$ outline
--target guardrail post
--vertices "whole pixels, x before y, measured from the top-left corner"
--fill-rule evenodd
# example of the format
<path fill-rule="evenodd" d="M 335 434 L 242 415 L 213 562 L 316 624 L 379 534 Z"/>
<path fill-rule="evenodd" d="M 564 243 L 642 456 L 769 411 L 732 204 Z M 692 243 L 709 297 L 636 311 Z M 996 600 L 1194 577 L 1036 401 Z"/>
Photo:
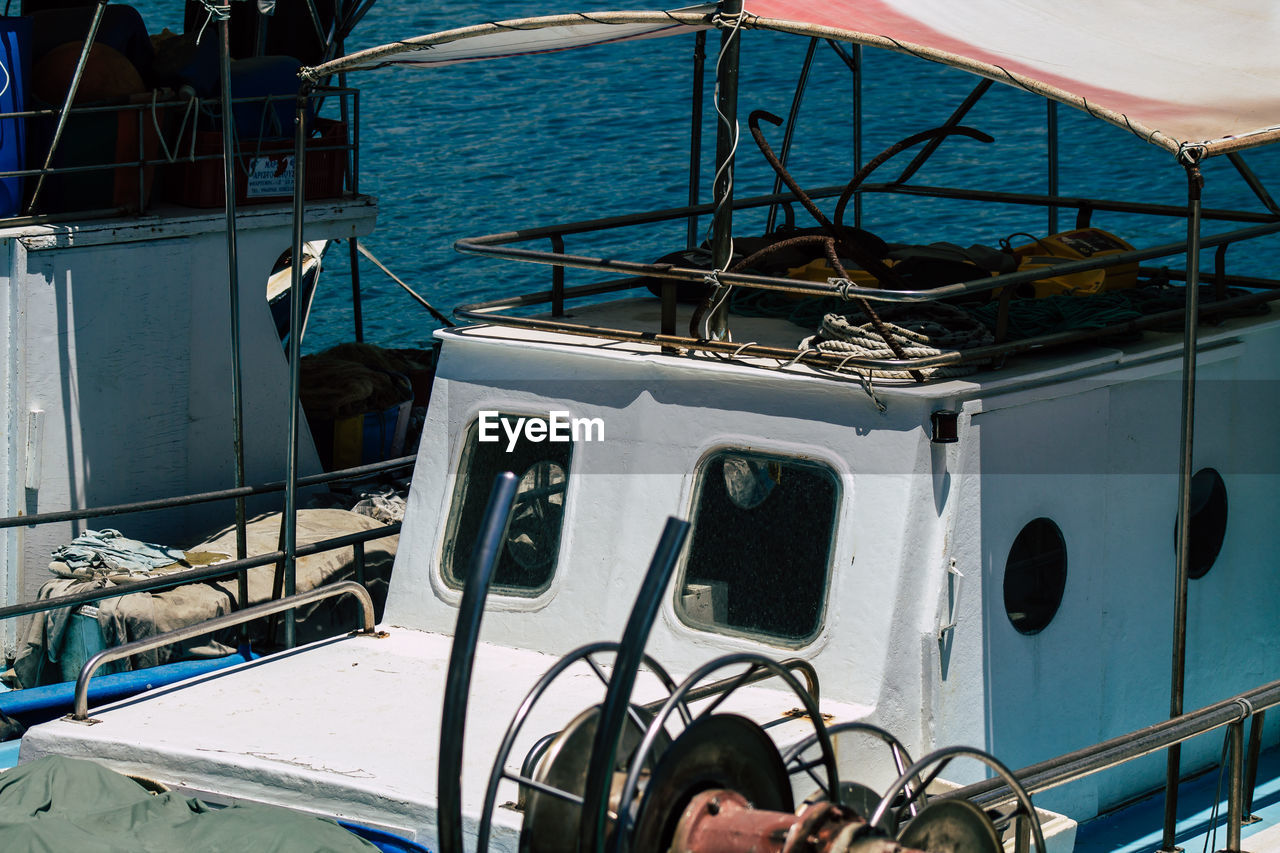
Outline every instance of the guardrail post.
<path fill-rule="evenodd" d="M 1251 714 L 1249 709 L 1240 720 L 1229 725 L 1228 734 L 1230 746 L 1230 769 L 1228 808 L 1227 851 L 1234 853 L 1241 851 L 1241 828 L 1243 816 L 1244 784 L 1244 738 L 1243 734 L 1244 722 Z"/>
<path fill-rule="evenodd" d="M 1255 713 L 1251 722 L 1245 773 L 1245 797 L 1242 818 L 1242 823 L 1253 823 L 1261 819 L 1253 814 L 1253 799 L 1256 786 L 1258 763 L 1263 728 L 1265 720 L 1265 711 L 1260 710 Z"/>
<path fill-rule="evenodd" d="M 561 265 L 553 265 L 552 270 L 552 316 L 560 317 L 564 315 L 565 281 L 565 268 Z M 551 235 L 550 240 L 553 252 L 557 254 L 564 254 L 565 248 L 563 236 L 558 233 Z"/>

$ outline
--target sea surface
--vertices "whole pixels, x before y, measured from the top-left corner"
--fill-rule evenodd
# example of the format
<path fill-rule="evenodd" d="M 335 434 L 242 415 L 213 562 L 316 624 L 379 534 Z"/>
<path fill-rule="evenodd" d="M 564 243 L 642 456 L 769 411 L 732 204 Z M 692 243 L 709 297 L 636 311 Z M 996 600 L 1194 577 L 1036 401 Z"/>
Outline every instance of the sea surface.
<path fill-rule="evenodd" d="M 378 229 L 362 242 L 387 266 L 440 309 L 549 286 L 550 268 L 460 255 L 452 245 L 462 237 L 683 205 L 688 197 L 693 37 L 683 36 L 431 69 L 389 68 L 350 75 L 349 84 L 362 88 L 359 189 L 379 197 Z M 1044 193 L 1048 174 L 1044 101 L 999 83 L 976 105 L 963 122 L 995 137 L 993 144 L 950 138 L 916 175 L 916 183 Z M 1060 191 L 1066 195 L 1182 204 L 1186 200 L 1186 175 L 1171 155 L 1124 131 L 1062 106 L 1059 113 Z M 864 59 L 863 160 L 912 133 L 942 124 L 978 80 L 915 58 L 867 49 Z M 851 75 L 832 47 L 819 43 L 799 115 L 789 166 L 804 186 L 844 184 L 854 173 Z M 1037 208 L 989 208 L 969 203 L 875 195 L 865 201 L 863 225 L 890 242 L 997 243 L 1011 234 L 1047 234 L 1047 215 Z M 740 95 L 741 136 L 735 191 L 741 196 L 771 192 L 774 178 L 748 134 L 744 118 L 755 108 L 786 116 L 809 41 L 792 36 L 743 32 Z M 346 44 L 349 51 L 458 26 L 539 14 L 644 7 L 635 3 L 529 0 L 437 3 L 426 0 L 379 0 Z M 370 263 L 360 261 L 364 339 L 390 346 L 426 346 L 439 323 Z M 347 246 L 338 244 L 328 254 L 303 349 L 311 353 L 355 337 Z M 685 246 L 685 228 L 677 225 L 570 238 L 567 250 L 648 261 Z M 1138 245 L 1183 238 L 1185 221 L 1098 213 L 1093 222 Z M 1260 205 L 1224 158 L 1206 165 L 1205 206 L 1259 209 Z M 1280 261 L 1280 241 L 1273 239 L 1229 254 L 1229 269 L 1255 273 Z M 151 31 L 181 28 L 181 5 L 168 0 L 137 3 Z M 708 105 L 705 115 L 700 199 L 709 200 L 715 136 L 714 116 Z M 1264 178 L 1280 174 L 1280 149 L 1248 154 L 1251 165 Z M 737 216 L 737 234 L 761 233 L 764 216 Z M 914 151 L 883 165 L 873 181 L 898 175 Z M 708 38 L 707 102 L 710 106 L 717 33 Z M 772 145 L 781 146 L 781 130 L 766 126 Z M 590 280 L 588 274 L 569 272 L 570 285 Z M 1072 227 L 1072 216 L 1062 215 L 1060 231 Z M 1206 234 L 1226 229 L 1222 224 L 1207 223 Z M 797 222 L 807 225 L 805 212 L 797 206 Z"/>

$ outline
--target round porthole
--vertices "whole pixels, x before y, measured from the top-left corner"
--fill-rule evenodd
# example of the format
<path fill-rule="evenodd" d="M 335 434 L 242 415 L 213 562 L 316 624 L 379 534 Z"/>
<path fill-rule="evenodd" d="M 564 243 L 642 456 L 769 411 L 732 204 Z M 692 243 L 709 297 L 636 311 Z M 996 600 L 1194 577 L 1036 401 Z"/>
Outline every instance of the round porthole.
<path fill-rule="evenodd" d="M 1011 548 L 1006 562 L 1003 587 L 1006 612 L 1013 627 L 1022 634 L 1032 635 L 1041 631 L 1051 622 L 1061 602 L 1065 588 L 1067 568 L 1067 558 L 1065 541 L 1059 527 L 1050 519 L 1041 517 L 1029 522 L 1019 533 Z"/>
<path fill-rule="evenodd" d="M 1217 559 L 1225 538 L 1228 512 L 1227 490 L 1223 479 L 1215 469 L 1205 468 L 1195 473 L 1191 479 L 1188 577 L 1197 579 L 1206 575 Z M 1175 553 L 1177 548 L 1176 528 L 1175 524 Z"/>

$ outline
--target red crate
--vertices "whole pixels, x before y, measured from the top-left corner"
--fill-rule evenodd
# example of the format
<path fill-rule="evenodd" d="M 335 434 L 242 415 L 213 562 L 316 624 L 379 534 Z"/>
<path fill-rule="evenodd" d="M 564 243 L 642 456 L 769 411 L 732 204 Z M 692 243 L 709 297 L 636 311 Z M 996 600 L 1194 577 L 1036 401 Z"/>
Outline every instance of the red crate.
<path fill-rule="evenodd" d="M 294 141 L 285 139 L 241 139 L 239 143 L 239 153 L 235 177 L 237 206 L 287 201 L 292 198 Z M 308 140 L 306 167 L 306 199 L 311 200 L 339 197 L 342 193 L 347 159 L 347 139 L 345 122 L 326 119 L 314 119 L 319 135 Z M 221 158 L 174 164 L 168 183 L 170 201 L 186 206 L 201 208 L 223 207 L 225 179 Z M 220 154 L 222 150 L 222 131 L 202 131 L 196 134 L 195 156 Z"/>

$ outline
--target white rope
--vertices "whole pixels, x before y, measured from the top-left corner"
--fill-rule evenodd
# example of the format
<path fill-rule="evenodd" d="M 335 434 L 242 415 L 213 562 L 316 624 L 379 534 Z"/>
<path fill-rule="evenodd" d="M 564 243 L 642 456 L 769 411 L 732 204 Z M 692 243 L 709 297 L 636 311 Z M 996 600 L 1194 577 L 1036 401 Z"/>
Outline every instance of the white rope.
<path fill-rule="evenodd" d="M 198 47 L 204 34 L 208 26 L 213 21 L 229 21 L 231 16 L 231 8 L 229 4 L 218 4 L 211 1 L 213 0 L 198 0 L 199 3 L 204 6 L 208 13 L 206 19 L 198 32 L 195 42 Z"/>
<path fill-rule="evenodd" d="M 908 358 L 928 358 L 995 343 L 989 330 L 960 309 L 940 304 L 882 309 L 882 326 L 899 345 L 903 355 Z M 848 315 L 826 314 L 818 333 L 801 341 L 800 349 L 847 355 L 836 368 L 838 372 L 850 358 L 893 359 L 899 358 L 868 318 L 861 314 Z M 979 365 L 970 364 L 915 368 L 917 372 L 928 378 L 968 375 L 976 371 Z M 868 378 L 912 379 L 912 371 L 905 369 L 867 370 Z"/>
<path fill-rule="evenodd" d="M 181 123 L 178 129 L 172 153 L 166 143 L 165 137 L 158 118 L 157 103 L 158 90 L 153 90 L 153 95 L 151 103 L 151 115 L 154 129 L 165 159 L 169 163 L 174 163 L 181 155 L 179 149 L 189 121 L 191 117 L 199 108 L 199 99 L 195 92 L 187 87 L 183 88 L 190 92 Z M 196 126 L 193 122 L 190 158 L 194 161 L 194 150 L 196 131 Z"/>

